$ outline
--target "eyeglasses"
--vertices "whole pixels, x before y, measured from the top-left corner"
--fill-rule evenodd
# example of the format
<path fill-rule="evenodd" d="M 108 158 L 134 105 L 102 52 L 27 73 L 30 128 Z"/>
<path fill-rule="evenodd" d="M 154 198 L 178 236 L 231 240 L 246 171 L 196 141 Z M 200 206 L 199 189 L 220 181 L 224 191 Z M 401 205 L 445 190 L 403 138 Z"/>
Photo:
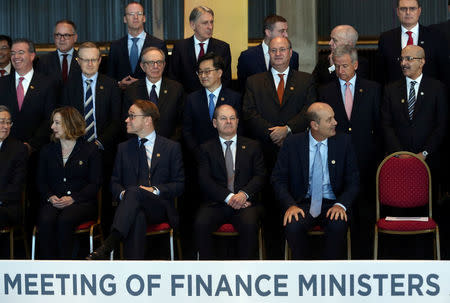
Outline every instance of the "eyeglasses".
<path fill-rule="evenodd" d="M 237 120 L 237 117 L 233 116 L 229 117 L 221 116 L 217 118 L 220 121 L 224 122 L 229 121 L 227 120 L 233 121 Z"/>
<path fill-rule="evenodd" d="M 406 13 L 408 10 L 413 13 L 417 11 L 418 9 L 418 7 L 400 7 L 398 8 L 402 13 Z"/>
<path fill-rule="evenodd" d="M 156 61 L 143 61 L 143 65 L 144 64 L 151 66 L 154 66 L 156 63 L 159 67 L 161 66 L 166 62 L 162 60 L 158 60 Z"/>
<path fill-rule="evenodd" d="M 142 16 L 145 14 L 142 12 L 128 12 L 130 13 L 126 13 L 126 15 L 131 17 L 138 16 Z"/>
<path fill-rule="evenodd" d="M 130 112 L 127 116 L 130 120 L 134 120 L 134 118 L 139 116 L 146 117 L 150 115 L 142 115 L 144 114 L 139 115 L 135 114 L 130 114 Z"/>
<path fill-rule="evenodd" d="M 72 38 L 70 37 L 75 36 L 75 34 L 67 34 L 69 33 L 63 34 L 59 33 L 55 33 L 54 36 L 55 38 L 60 39 L 62 38 L 67 39 Z"/>
<path fill-rule="evenodd" d="M 13 124 L 13 122 L 9 120 L 0 120 L 0 125 L 12 126 Z"/>
<path fill-rule="evenodd" d="M 283 48 L 275 49 L 277 48 L 273 48 L 269 50 L 272 54 L 276 54 L 277 52 L 284 53 L 288 51 L 290 49 L 288 48 Z"/>
<path fill-rule="evenodd" d="M 213 71 L 219 70 L 217 68 L 216 69 L 202 70 L 200 70 L 196 72 L 198 76 L 202 76 L 203 75 L 207 76 Z"/>
<path fill-rule="evenodd" d="M 85 59 L 80 57 L 76 58 L 81 61 L 81 62 L 95 64 L 93 63 L 97 63 L 100 59 L 101 58 Z"/>
<path fill-rule="evenodd" d="M 0 48 L 1 51 L 9 50 L 11 48 L 8 46 L 3 46 L 1 47 Z"/>
<path fill-rule="evenodd" d="M 18 51 L 11 51 L 10 55 L 11 53 L 11 57 L 12 56 L 18 55 L 23 56 L 26 52 L 22 50 Z"/>
<path fill-rule="evenodd" d="M 408 56 L 403 57 L 401 56 L 397 58 L 398 62 L 400 62 L 400 64 L 403 60 L 407 60 L 405 61 L 410 62 L 414 60 L 419 60 L 424 58 L 420 57 L 416 57 Z"/>

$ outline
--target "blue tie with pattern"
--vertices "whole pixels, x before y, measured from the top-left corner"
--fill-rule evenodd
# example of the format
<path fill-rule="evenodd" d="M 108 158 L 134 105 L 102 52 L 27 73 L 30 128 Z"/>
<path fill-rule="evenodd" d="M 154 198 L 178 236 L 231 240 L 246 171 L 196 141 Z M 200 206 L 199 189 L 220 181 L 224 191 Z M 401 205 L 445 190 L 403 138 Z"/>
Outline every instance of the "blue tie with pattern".
<path fill-rule="evenodd" d="M 215 94 L 211 93 L 209 95 L 209 112 L 210 118 L 212 121 L 214 112 L 215 107 L 214 100 L 214 95 Z"/>
<path fill-rule="evenodd" d="M 133 43 L 130 52 L 130 64 L 132 72 L 133 73 L 134 73 L 136 68 L 139 56 L 138 51 L 137 43 L 139 39 L 140 38 L 131 38 L 131 39 Z"/>
<path fill-rule="evenodd" d="M 323 171 L 322 160 L 320 152 L 320 147 L 322 143 L 316 143 L 316 152 L 314 158 L 312 175 L 311 192 L 311 200 L 310 213 L 314 218 L 318 216 L 321 212 L 322 201 L 323 195 Z"/>
<path fill-rule="evenodd" d="M 85 97 L 84 110 L 84 116 L 86 123 L 85 137 L 88 142 L 94 141 L 95 137 L 95 125 L 94 114 L 93 99 L 91 85 L 93 80 L 89 79 L 85 81 L 87 85 Z"/>
<path fill-rule="evenodd" d="M 415 88 L 416 81 L 411 81 L 410 84 L 410 88 L 408 100 L 408 112 L 410 120 L 412 120 L 413 117 L 415 102 L 416 104 Z"/>

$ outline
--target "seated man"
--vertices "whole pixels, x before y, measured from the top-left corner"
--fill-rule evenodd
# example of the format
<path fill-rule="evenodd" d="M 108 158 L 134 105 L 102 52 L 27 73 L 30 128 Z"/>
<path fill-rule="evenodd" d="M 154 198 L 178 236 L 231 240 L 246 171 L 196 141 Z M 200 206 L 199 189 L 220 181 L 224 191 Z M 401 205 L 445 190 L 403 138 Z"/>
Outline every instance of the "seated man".
<path fill-rule="evenodd" d="M 276 195 L 285 211 L 283 223 L 286 228 L 286 237 L 292 252 L 293 259 L 305 259 L 308 251 L 307 231 L 316 225 L 325 226 L 325 246 L 323 254 L 324 259 L 336 259 L 340 257 L 344 247 L 348 218 L 347 211 L 358 194 L 359 186 L 359 177 L 356 158 L 349 135 L 343 134 L 336 135 L 336 122 L 332 108 L 328 104 L 315 102 L 308 109 L 306 115 L 310 128 L 309 132 L 289 136 L 285 141 L 281 149 L 272 174 L 272 182 Z"/>
<path fill-rule="evenodd" d="M 256 250 L 258 223 L 258 206 L 255 202 L 255 194 L 261 190 L 265 182 L 266 173 L 261 149 L 258 142 L 241 136 L 237 136 L 238 119 L 237 112 L 232 106 L 224 104 L 215 109 L 212 122 L 218 132 L 218 136 L 201 145 L 201 153 L 199 167 L 199 181 L 201 190 L 204 194 L 207 203 L 199 211 L 195 225 L 195 232 L 200 259 L 212 259 L 214 256 L 212 248 L 212 233 L 225 223 L 232 223 L 239 233 L 238 251 L 240 259 L 252 259 Z"/>
<path fill-rule="evenodd" d="M 101 247 L 88 256 L 87 260 L 105 259 L 122 239 L 125 245 L 125 258 L 130 259 L 143 259 L 145 254 L 145 236 L 147 224 L 154 224 L 168 221 L 174 229 L 178 224 L 178 217 L 175 207 L 174 198 L 182 194 L 184 187 L 184 176 L 181 149 L 179 144 L 156 134 L 155 129 L 159 119 L 159 112 L 157 107 L 154 103 L 139 99 L 129 108 L 127 121 L 127 133 L 138 135 L 120 144 L 119 144 L 113 172 L 111 179 L 111 191 L 114 198 L 120 202 L 115 214 L 112 226 L 112 232 Z"/>

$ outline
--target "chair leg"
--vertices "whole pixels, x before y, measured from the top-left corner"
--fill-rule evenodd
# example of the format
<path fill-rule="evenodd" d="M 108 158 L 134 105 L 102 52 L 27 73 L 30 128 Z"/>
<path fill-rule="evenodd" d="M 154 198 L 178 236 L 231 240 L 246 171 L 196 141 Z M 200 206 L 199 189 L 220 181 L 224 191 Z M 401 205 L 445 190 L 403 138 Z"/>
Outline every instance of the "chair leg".
<path fill-rule="evenodd" d="M 12 227 L 11 226 L 9 235 L 10 237 L 10 259 L 14 259 L 14 227 Z"/>
<path fill-rule="evenodd" d="M 438 226 L 436 226 L 435 237 L 435 257 L 437 260 L 441 260 L 440 247 L 440 243 L 439 230 Z"/>
<path fill-rule="evenodd" d="M 90 228 L 89 239 L 89 243 L 90 253 L 93 253 L 93 232 L 94 234 L 93 230 L 94 226 L 91 226 Z"/>
<path fill-rule="evenodd" d="M 113 249 L 110 253 L 110 261 L 113 261 L 114 259 L 114 251 Z"/>
<path fill-rule="evenodd" d="M 26 232 L 24 227 L 22 227 L 22 232 L 24 245 L 26 257 L 28 260 L 30 257 L 30 253 L 28 245 L 27 237 Z"/>
<path fill-rule="evenodd" d="M 263 244 L 262 229 L 263 228 L 259 227 L 258 232 L 258 246 L 259 256 L 259 260 L 263 260 L 264 259 L 263 250 Z"/>
<path fill-rule="evenodd" d="M 178 260 L 182 260 L 182 253 L 181 246 L 180 237 L 178 236 L 176 236 L 177 247 L 178 251 Z"/>
<path fill-rule="evenodd" d="M 173 236 L 173 229 L 171 229 L 170 232 L 169 236 L 170 238 L 169 237 L 170 245 L 170 255 L 171 261 L 174 261 L 174 253 Z"/>
<path fill-rule="evenodd" d="M 36 240 L 36 236 L 37 230 L 36 225 L 33 230 L 32 239 L 32 245 L 31 249 L 32 249 L 31 255 L 31 259 L 34 260 L 35 260 L 35 252 Z"/>
<path fill-rule="evenodd" d="M 377 260 L 378 258 L 378 229 L 376 225 L 375 224 L 374 239 L 374 260 Z"/>
<path fill-rule="evenodd" d="M 285 240 L 285 260 L 289 260 L 289 247 L 288 242 L 289 241 Z"/>
<path fill-rule="evenodd" d="M 347 259 L 350 260 L 351 260 L 351 235 L 350 228 L 348 228 L 347 233 Z"/>

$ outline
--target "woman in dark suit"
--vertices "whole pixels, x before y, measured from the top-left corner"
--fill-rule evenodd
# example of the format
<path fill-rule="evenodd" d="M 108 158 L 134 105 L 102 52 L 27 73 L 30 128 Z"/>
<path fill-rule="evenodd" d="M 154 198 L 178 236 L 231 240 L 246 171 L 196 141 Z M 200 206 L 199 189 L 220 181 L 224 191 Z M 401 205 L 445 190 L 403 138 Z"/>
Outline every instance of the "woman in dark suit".
<path fill-rule="evenodd" d="M 85 131 L 85 120 L 74 107 L 62 107 L 53 111 L 51 118 L 52 123 L 51 128 L 53 132 L 51 138 L 53 142 L 45 146 L 40 153 L 38 176 L 37 181 L 42 203 L 39 214 L 38 222 L 39 240 L 39 256 L 43 259 L 72 259 L 73 233 L 78 224 L 95 219 L 97 215 L 97 195 L 101 182 L 101 157 L 96 144 L 88 142 L 83 138 Z"/>

